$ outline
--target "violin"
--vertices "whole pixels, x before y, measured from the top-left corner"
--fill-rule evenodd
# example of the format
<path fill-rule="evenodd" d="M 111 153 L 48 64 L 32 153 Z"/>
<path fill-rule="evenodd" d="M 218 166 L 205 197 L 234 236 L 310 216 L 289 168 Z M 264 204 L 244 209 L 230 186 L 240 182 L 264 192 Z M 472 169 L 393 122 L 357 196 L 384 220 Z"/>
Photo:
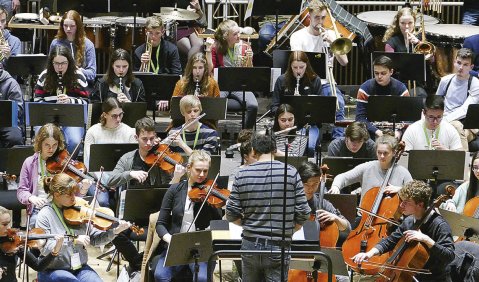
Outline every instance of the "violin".
<path fill-rule="evenodd" d="M 388 195 L 384 193 L 385 188 L 389 185 L 389 181 L 398 161 L 404 150 L 405 146 L 404 142 L 400 142 L 393 158 L 391 167 L 387 171 L 386 175 L 381 187 L 374 187 L 367 191 L 362 199 L 360 207 L 361 215 L 361 220 L 358 226 L 350 232 L 342 247 L 344 262 L 348 265 L 356 272 L 372 275 L 376 274 L 379 270 L 378 264 L 383 264 L 388 258 L 388 254 L 386 253 L 379 256 L 375 256 L 370 259 L 375 264 L 363 264 L 359 265 L 352 260 L 353 256 L 361 252 L 367 252 L 377 244 L 383 238 L 389 235 L 388 226 L 390 222 L 397 221 L 402 213 L 399 211 L 400 200 L 398 195 Z"/>
<path fill-rule="evenodd" d="M 27 246 L 34 249 L 41 249 L 45 244 L 47 239 L 54 238 L 57 234 L 47 234 L 43 229 L 39 228 L 33 228 L 28 232 L 28 236 L 26 238 L 26 232 L 15 229 L 8 229 L 6 237 L 0 237 L 0 249 L 3 253 L 12 255 L 18 252 L 19 249 L 25 245 L 25 238 L 27 241 Z M 73 237 L 72 235 L 66 235 L 66 234 L 62 236 Z"/>
<path fill-rule="evenodd" d="M 76 196 L 75 200 L 75 204 L 71 207 L 65 208 L 63 210 L 63 215 L 67 223 L 73 225 L 82 225 L 80 224 L 91 222 L 95 228 L 105 231 L 109 229 L 115 223 L 119 221 L 119 218 L 114 217 L 114 213 L 111 209 L 103 207 L 98 207 L 94 209 L 94 213 L 92 216 L 93 209 L 86 200 L 85 200 Z M 144 229 L 134 225 L 129 228 L 138 235 L 142 235 L 144 233 Z"/>
<path fill-rule="evenodd" d="M 5 172 L 0 172 L 0 177 L 8 181 L 16 181 L 17 177 L 16 175 L 12 174 L 8 174 Z"/>
<path fill-rule="evenodd" d="M 84 163 L 74 160 L 69 160 L 70 156 L 67 150 L 63 150 L 58 152 L 51 157 L 46 161 L 46 168 L 49 173 L 53 174 L 57 174 L 63 172 L 67 174 L 73 178 L 76 182 L 80 182 L 84 179 L 88 179 L 95 183 L 98 180 L 94 176 L 87 174 L 87 169 Z M 100 183 L 100 188 L 104 191 L 109 190 Z"/>
<path fill-rule="evenodd" d="M 215 208 L 220 208 L 224 206 L 230 195 L 230 191 L 224 188 L 220 188 L 216 185 L 214 180 L 208 180 L 202 183 L 197 183 L 193 185 L 191 190 L 187 193 L 192 202 L 203 202 L 206 200 L 208 204 Z M 206 199 L 207 193 L 211 190 L 210 194 L 207 199 Z"/>
<path fill-rule="evenodd" d="M 170 150 L 168 145 L 164 144 L 159 144 L 152 149 L 148 154 L 144 160 L 146 164 L 150 166 L 157 165 L 163 170 L 170 174 L 174 171 L 176 164 L 183 164 L 183 158 L 180 153 L 175 153 Z"/>

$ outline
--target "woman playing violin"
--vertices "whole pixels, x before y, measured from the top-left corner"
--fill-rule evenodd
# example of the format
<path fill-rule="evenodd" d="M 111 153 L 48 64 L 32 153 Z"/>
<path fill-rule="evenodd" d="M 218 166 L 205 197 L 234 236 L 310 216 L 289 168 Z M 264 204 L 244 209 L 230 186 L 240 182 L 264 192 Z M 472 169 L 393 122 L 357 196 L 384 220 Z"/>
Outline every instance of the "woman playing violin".
<path fill-rule="evenodd" d="M 15 269 L 17 265 L 18 258 L 23 259 L 23 245 L 22 243 L 19 249 L 15 249 L 13 253 L 6 253 L 0 250 L 0 281 L 17 281 L 15 273 Z M 55 238 L 55 243 L 52 247 L 51 251 L 46 256 L 38 258 L 28 250 L 26 254 L 26 264 L 36 271 L 42 271 L 57 257 L 62 247 L 63 241 L 63 235 L 57 235 Z M 9 227 L 11 223 L 11 217 L 9 211 L 5 208 L 0 206 L 0 245 L 4 242 L 9 241 L 8 235 Z"/>
<path fill-rule="evenodd" d="M 43 207 L 40 211 L 35 226 L 44 229 L 47 233 L 78 235 L 73 241 L 68 241 L 58 254 L 57 258 L 51 262 L 45 270 L 38 273 L 38 277 L 39 281 L 81 281 L 89 282 L 94 281 L 103 281 L 98 275 L 87 263 L 88 259 L 88 255 L 85 247 L 91 244 L 96 245 L 105 244 L 111 241 L 116 235 L 130 227 L 130 224 L 120 219 L 118 227 L 105 231 L 101 231 L 93 227 L 89 229 L 85 223 L 78 226 L 73 226 L 67 223 L 62 213 L 64 209 L 75 205 L 75 194 L 78 189 L 78 184 L 68 174 L 60 173 L 45 179 L 45 191 L 51 198 L 51 203 Z M 42 250 L 42 254 L 47 254 L 53 249 L 55 242 L 48 240 Z M 88 234 L 85 233 L 89 230 Z"/>
<path fill-rule="evenodd" d="M 211 220 L 221 219 L 221 210 L 205 204 L 200 212 L 199 209 L 202 203 L 200 202 L 192 202 L 187 195 L 192 190 L 196 183 L 202 183 L 206 181 L 211 162 L 211 158 L 208 153 L 202 150 L 194 150 L 189 158 L 187 168 L 188 180 L 172 185 L 168 190 L 163 199 L 156 227 L 156 231 L 161 239 L 163 240 L 160 244 L 160 257 L 154 275 L 156 281 L 171 281 L 172 277 L 183 267 L 189 267 L 193 273 L 194 268 L 194 264 L 186 265 L 182 267 L 164 267 L 163 265 L 165 260 L 167 248 L 173 234 L 199 230 L 203 230 L 209 226 Z M 200 262 L 199 281 L 206 281 L 207 275 L 207 263 Z M 196 222 L 192 221 L 199 212 L 200 214 Z"/>
<path fill-rule="evenodd" d="M 48 203 L 48 194 L 44 187 L 44 178 L 50 176 L 46 163 L 51 157 L 65 149 L 64 138 L 60 129 L 53 124 L 49 123 L 40 128 L 34 140 L 34 149 L 35 153 L 24 161 L 20 174 L 19 184 L 17 192 L 17 198 L 22 204 L 27 205 L 28 211 L 31 217 L 30 220 L 31 225 L 35 224 L 36 215 L 41 208 Z M 81 195 L 85 195 L 91 183 L 87 180 L 83 180 L 81 189 L 79 191 Z"/>
<path fill-rule="evenodd" d="M 389 236 L 385 238 L 369 251 L 365 253 L 359 253 L 353 257 L 354 262 L 366 264 L 369 258 L 391 251 L 404 235 L 406 243 L 415 241 L 420 242 L 427 247 L 429 254 L 429 258 L 424 268 L 430 270 L 431 274 L 427 275 L 419 274 L 414 277 L 419 281 L 451 281 L 449 274 L 448 266 L 453 260 L 455 256 L 454 251 L 454 244 L 450 227 L 440 214 L 433 209 L 430 214 L 426 214 L 432 190 L 428 185 L 421 181 L 414 180 L 403 186 L 399 192 L 399 195 L 402 200 L 401 206 L 403 215 L 407 216 L 399 227 Z M 424 218 L 428 217 L 425 223 L 421 226 L 419 230 L 413 230 L 415 222 Z"/>

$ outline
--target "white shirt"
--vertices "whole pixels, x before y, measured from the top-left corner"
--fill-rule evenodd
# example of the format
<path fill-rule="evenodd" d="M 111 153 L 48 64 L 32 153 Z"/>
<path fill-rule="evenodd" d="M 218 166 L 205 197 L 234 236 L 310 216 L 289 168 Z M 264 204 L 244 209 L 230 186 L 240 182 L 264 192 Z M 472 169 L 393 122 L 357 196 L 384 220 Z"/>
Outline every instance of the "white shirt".
<path fill-rule="evenodd" d="M 316 52 L 320 52 L 325 53 L 324 47 L 329 47 L 329 43 L 323 41 L 321 35 L 313 35 L 308 31 L 308 27 L 306 27 L 293 33 L 290 38 L 290 42 L 291 50 L 293 51 Z M 335 38 L 334 31 L 328 30 L 330 38 Z"/>
<path fill-rule="evenodd" d="M 459 80 L 455 74 L 451 74 L 442 78 L 439 85 L 437 90 L 436 95 L 444 95 L 445 108 L 444 115 L 444 119 L 447 121 L 462 120 L 466 115 L 469 104 L 479 104 L 479 79 L 473 78 L 471 84 L 469 91 L 469 96 L 467 96 L 468 79 L 464 80 Z M 445 93 L 446 88 L 449 81 L 451 81 L 447 93 Z"/>
<path fill-rule="evenodd" d="M 432 150 L 431 142 L 432 138 L 436 139 L 445 147 L 450 150 L 462 150 L 462 146 L 459 135 L 456 129 L 449 123 L 443 119 L 439 125 L 438 129 L 434 130 L 425 129 L 425 122 L 424 117 L 421 120 L 417 121 L 408 127 L 405 132 L 402 139 L 405 143 L 405 151 L 414 150 Z"/>
<path fill-rule="evenodd" d="M 190 226 L 194 219 L 194 209 L 193 211 L 194 204 L 187 195 L 186 198 L 182 225 L 179 233 L 183 233 L 187 232 L 189 228 L 189 232 L 196 231 L 195 225 L 193 224 L 190 229 Z M 191 189 L 191 186 L 188 187 L 188 193 Z"/>

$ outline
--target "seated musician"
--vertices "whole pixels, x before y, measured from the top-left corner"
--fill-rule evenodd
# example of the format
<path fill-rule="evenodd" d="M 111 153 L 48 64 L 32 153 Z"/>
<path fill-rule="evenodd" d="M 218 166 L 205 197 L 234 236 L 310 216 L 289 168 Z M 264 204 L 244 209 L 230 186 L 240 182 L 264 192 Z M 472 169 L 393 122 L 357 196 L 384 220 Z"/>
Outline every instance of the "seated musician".
<path fill-rule="evenodd" d="M 92 226 L 88 228 L 86 223 L 82 223 L 78 226 L 74 226 L 68 223 L 63 213 L 64 209 L 75 205 L 75 194 L 78 186 L 74 179 L 65 173 L 60 173 L 45 179 L 44 184 L 45 191 L 51 199 L 51 203 L 46 205 L 39 211 L 37 220 L 35 226 L 44 229 L 47 234 L 61 234 L 76 235 L 75 239 L 70 241 L 61 249 L 57 256 L 48 266 L 44 271 L 38 272 L 38 277 L 39 281 L 81 281 L 89 282 L 94 281 L 103 281 L 100 277 L 87 263 L 88 259 L 88 255 L 85 247 L 91 244 L 96 245 L 105 244 L 113 239 L 116 235 L 130 227 L 130 223 L 120 220 L 118 226 L 107 231 L 102 231 Z M 41 253 L 46 255 L 51 252 L 55 245 L 53 240 L 48 239 Z"/>
<path fill-rule="evenodd" d="M 7 61 L 10 56 L 15 56 L 21 53 L 21 42 L 19 38 L 11 34 L 9 30 L 6 29 L 7 25 L 7 20 L 9 15 L 6 7 L 0 5 L 0 30 L 3 34 L 4 42 L 0 41 L 0 53 L 3 58 L 0 62 L 5 70 Z"/>
<path fill-rule="evenodd" d="M 20 246 L 16 246 L 11 240 L 13 235 L 21 236 L 18 234 L 11 234 L 13 230 L 9 228 L 11 224 L 11 217 L 8 209 L 0 206 L 0 280 L 17 282 L 15 270 L 19 259 L 23 260 L 23 242 Z M 38 258 L 29 250 L 26 251 L 26 259 L 25 263 L 35 271 L 43 271 L 58 255 L 62 247 L 64 239 L 63 234 L 58 234 L 55 238 L 56 241 L 51 250 L 46 256 Z"/>
<path fill-rule="evenodd" d="M 251 144 L 251 139 L 254 132 L 252 129 L 243 129 L 238 133 L 237 144 L 233 145 L 234 146 L 239 145 L 239 149 L 243 164 L 239 166 L 234 168 L 231 172 L 229 176 L 228 183 L 228 189 L 232 190 L 231 189 L 235 176 L 240 170 L 249 165 L 256 162 L 257 160 L 252 149 Z"/>
<path fill-rule="evenodd" d="M 402 140 L 405 142 L 405 151 L 414 150 L 463 150 L 459 135 L 453 126 L 444 120 L 443 121 L 444 107 L 444 98 L 440 96 L 434 95 L 427 98 L 426 99 L 423 112 L 424 118 L 414 123 L 408 127 L 404 133 Z"/>
<path fill-rule="evenodd" d="M 390 76 L 394 73 L 392 60 L 388 57 L 384 56 L 380 56 L 373 60 L 374 78 L 368 80 L 361 85 L 357 95 L 356 121 L 361 121 L 366 123 L 371 138 L 382 136 L 383 132 L 379 129 L 367 119 L 368 105 L 368 98 L 373 95 L 380 95 L 384 96 L 388 95 L 393 96 L 409 96 L 409 92 L 403 83 Z"/>
<path fill-rule="evenodd" d="M 8 100 L 17 102 L 17 107 L 18 113 L 17 117 L 11 117 L 13 118 L 17 118 L 18 127 L 0 127 L 0 147 L 4 148 L 8 148 L 17 145 L 23 145 L 24 141 L 22 131 L 20 127 L 23 120 L 23 112 L 24 108 L 23 101 L 23 94 L 20 86 L 16 80 L 5 70 L 0 70 L 0 91 L 1 95 L 0 100 Z M 1 21 L 1 9 L 0 7 L 0 23 Z"/>
<path fill-rule="evenodd" d="M 420 43 L 420 40 L 414 35 L 416 19 L 416 13 L 409 7 L 405 7 L 401 9 L 397 12 L 392 23 L 388 28 L 383 38 L 383 42 L 385 42 L 385 52 L 397 52 L 412 53 L 416 44 Z"/>
<path fill-rule="evenodd" d="M 287 143 L 288 149 L 288 156 L 303 156 L 305 152 L 306 148 L 308 144 L 308 137 L 306 134 L 306 130 L 294 130 L 296 129 L 287 130 L 295 126 L 295 118 L 294 109 L 288 104 L 281 104 L 278 108 L 276 112 L 274 120 L 273 131 L 275 135 L 276 146 L 277 150 L 275 154 L 277 156 L 285 156 L 285 146 Z"/>
<path fill-rule="evenodd" d="M 62 104 L 88 104 L 89 93 L 86 89 L 87 85 L 86 79 L 82 72 L 76 67 L 70 51 L 67 47 L 60 45 L 53 48 L 49 55 L 47 63 L 47 69 L 41 73 L 35 86 L 34 99 L 35 102 L 42 102 Z M 84 135 L 84 127 L 62 127 L 65 134 L 67 148 L 69 152 L 73 151 Z"/>
<path fill-rule="evenodd" d="M 307 95 L 330 96 L 332 95 L 330 91 L 323 91 L 320 77 L 316 74 L 312 68 L 307 54 L 301 51 L 293 51 L 289 57 L 287 71 L 278 78 L 275 83 L 272 99 L 271 110 L 274 114 L 281 101 L 281 97 L 287 95 Z M 336 112 L 336 120 L 344 120 L 344 99 L 342 95 L 337 95 L 338 103 L 339 107 Z M 343 128 L 334 127 L 332 133 L 332 138 L 338 138 L 343 136 Z M 310 135 L 314 136 L 314 141 L 318 140 L 320 134 L 319 129 L 314 125 L 310 130 Z M 316 143 L 310 143 L 310 147 L 315 148 Z"/>
<path fill-rule="evenodd" d="M 86 78 L 89 83 L 93 83 L 95 79 L 97 70 L 95 49 L 94 45 L 86 36 L 83 23 L 80 14 L 74 10 L 70 10 L 63 15 L 56 37 L 51 43 L 50 48 L 50 54 L 58 46 L 60 45 L 68 48 L 74 60 L 74 65 L 76 65 Z"/>
<path fill-rule="evenodd" d="M 464 212 L 464 208 L 467 202 L 475 197 L 479 196 L 479 187 L 478 183 L 479 175 L 479 152 L 475 152 L 471 160 L 471 168 L 469 174 L 469 180 L 461 184 L 455 191 L 453 198 L 446 201 L 441 207 L 442 208 L 462 214 Z"/>
<path fill-rule="evenodd" d="M 308 218 L 311 211 L 304 193 L 303 184 L 297 171 L 294 167 L 288 165 L 287 176 L 284 175 L 284 163 L 274 160 L 274 153 L 276 149 L 276 144 L 269 135 L 262 135 L 258 133 L 252 136 L 251 145 L 258 161 L 244 168 L 237 173 L 233 184 L 231 194 L 226 206 L 226 217 L 228 221 L 243 227 L 242 250 L 252 250 L 277 251 L 281 249 L 281 241 L 283 234 L 286 240 L 285 249 L 289 252 L 293 232 L 300 229 L 303 224 Z M 242 257 L 242 281 L 281 281 L 281 255 L 244 255 Z M 286 254 L 284 278 L 288 278 L 290 255 Z M 287 185 L 286 206 L 283 205 L 284 180 L 286 176 L 288 180 Z M 282 223 L 282 211 L 287 214 L 286 221 Z"/>
<path fill-rule="evenodd" d="M 361 201 L 367 191 L 373 187 L 380 187 L 384 180 L 387 171 L 394 165 L 396 166 L 394 171 L 384 191 L 387 194 L 393 194 L 398 192 L 402 185 L 412 180 L 412 176 L 407 169 L 397 164 L 393 164 L 393 159 L 398 146 L 398 142 L 396 138 L 388 134 L 385 134 L 375 140 L 377 160 L 367 162 L 357 166 L 351 170 L 336 176 L 331 186 L 330 193 L 338 194 L 342 188 L 357 182 L 361 183 Z"/>
<path fill-rule="evenodd" d="M 170 147 L 172 151 L 186 154 L 188 157 L 195 150 L 204 150 L 210 154 L 216 154 L 218 143 L 218 135 L 217 131 L 204 124 L 199 121 L 195 121 L 187 127 L 182 130 L 181 126 L 173 128 L 169 131 L 168 137 L 162 143 L 168 143 L 172 140 Z M 184 118 L 184 124 L 189 123 L 195 120 L 201 114 L 202 110 L 201 102 L 198 97 L 191 95 L 187 95 L 180 99 L 180 111 Z"/>
<path fill-rule="evenodd" d="M 176 1 L 178 8 L 185 9 L 189 11 L 195 12 L 199 18 L 194 21 L 179 21 L 172 24 L 178 24 L 176 31 L 176 43 L 180 54 L 185 55 L 188 59 L 192 56 L 198 52 L 202 51 L 203 44 L 203 40 L 197 36 L 196 29 L 199 28 L 206 27 L 207 25 L 206 14 L 202 8 L 200 0 L 182 0 L 180 1 Z"/>
<path fill-rule="evenodd" d="M 371 140 L 365 124 L 364 123 L 355 121 L 348 126 L 345 131 L 345 137 L 341 137 L 334 140 L 328 145 L 328 156 L 337 157 L 369 158 L 376 158 L 375 142 Z"/>
<path fill-rule="evenodd" d="M 196 184 L 201 184 L 207 181 L 207 177 L 211 162 L 211 158 L 209 154 L 202 150 L 196 150 L 191 153 L 188 160 L 187 171 L 188 179 L 176 184 L 170 186 L 163 199 L 156 227 L 156 231 L 161 240 L 159 247 L 160 256 L 154 273 L 155 281 L 170 281 L 182 268 L 189 268 L 193 274 L 194 270 L 194 264 L 172 267 L 164 266 L 168 247 L 174 234 L 201 230 L 208 228 L 211 220 L 220 220 L 222 215 L 221 209 L 215 208 L 206 203 L 200 211 L 201 202 L 193 202 L 190 198 L 190 191 L 200 188 L 194 188 Z M 207 262 L 200 262 L 199 266 L 198 281 L 207 281 Z M 198 215 L 196 222 L 193 219 Z"/>
<path fill-rule="evenodd" d="M 134 66 L 134 70 L 139 71 L 142 65 L 150 69 L 148 70 L 156 74 L 174 74 L 181 75 L 182 70 L 177 47 L 176 45 L 166 40 L 161 40 L 165 32 L 163 21 L 160 16 L 151 16 L 146 19 L 145 31 L 148 35 L 151 45 L 151 53 L 148 53 L 146 47 L 147 42 L 136 48 L 133 58 Z M 148 71 L 147 69 L 140 71 Z"/>
<path fill-rule="evenodd" d="M 103 102 L 109 97 L 115 97 L 120 103 L 129 102 L 146 102 L 145 91 L 142 81 L 134 76 L 132 72 L 132 63 L 130 54 L 125 50 L 120 48 L 113 51 L 110 56 L 110 60 L 108 69 L 104 77 L 97 81 L 94 89 L 91 94 L 91 102 Z"/>
<path fill-rule="evenodd" d="M 210 71 L 204 53 L 198 52 L 191 56 L 188 60 L 183 76 L 176 84 L 172 96 L 181 96 L 192 95 L 200 97 L 219 97 L 220 93 L 218 84 L 214 78 L 210 75 Z M 163 111 L 167 110 L 169 107 L 169 100 L 164 100 L 159 102 L 158 106 L 158 110 Z"/>
<path fill-rule="evenodd" d="M 211 40 L 206 40 L 205 49 L 209 70 L 212 75 L 214 68 L 225 67 L 253 67 L 252 59 L 253 53 L 249 44 L 240 40 L 240 29 L 237 23 L 231 20 L 225 20 L 219 24 L 215 32 L 213 44 Z M 245 128 L 253 128 L 255 124 L 258 107 L 258 103 L 254 94 L 249 91 L 245 92 L 245 101 L 243 101 L 243 91 L 234 91 L 228 92 L 222 91 L 219 96 L 228 98 L 227 110 L 232 111 L 240 111 L 244 102 L 246 105 Z"/>
<path fill-rule="evenodd" d="M 467 37 L 464 39 L 463 48 L 465 48 L 469 49 L 475 54 L 479 54 L 479 34 L 475 34 Z M 475 56 L 473 63 L 473 69 L 469 72 L 473 76 L 479 77 L 479 56 Z"/>
<path fill-rule="evenodd" d="M 462 145 L 465 151 L 469 150 L 468 142 L 474 140 L 479 130 L 477 129 L 464 129 L 461 120 L 466 117 L 467 110 L 470 104 L 479 104 L 479 78 L 469 75 L 473 67 L 473 61 L 474 55 L 470 49 L 462 48 L 457 53 L 454 66 L 456 72 L 442 78 L 437 89 L 436 95 L 440 95 L 444 97 L 445 107 L 444 116 L 444 120 L 451 123 L 457 130 L 461 138 Z"/>
<path fill-rule="evenodd" d="M 48 194 L 44 186 L 44 179 L 52 175 L 47 168 L 47 161 L 51 161 L 54 156 L 65 150 L 64 138 L 60 129 L 52 123 L 48 123 L 41 127 L 37 133 L 34 140 L 34 154 L 26 159 L 23 163 L 19 178 L 19 183 L 17 191 L 17 198 L 22 204 L 27 205 L 27 210 L 30 217 L 30 224 L 34 226 L 38 212 L 41 208 L 49 203 L 49 199 Z M 91 182 L 85 179 L 81 181 L 82 185 L 78 195 L 86 195 Z"/>
<path fill-rule="evenodd" d="M 416 281 L 450 281 L 449 270 L 448 266 L 453 260 L 455 256 L 454 251 L 454 243 L 451 232 L 451 228 L 448 224 L 437 211 L 433 209 L 430 214 L 426 214 L 432 191 L 431 187 L 421 181 L 415 180 L 405 184 L 398 193 L 402 201 L 400 205 L 403 210 L 403 214 L 407 216 L 398 228 L 390 235 L 382 240 L 374 247 L 366 253 L 359 253 L 353 257 L 354 262 L 360 264 L 360 263 L 367 264 L 368 259 L 374 256 L 386 253 L 393 250 L 403 236 L 407 242 L 420 242 L 428 250 L 429 257 L 423 268 L 430 270 L 431 274 L 419 274 L 415 275 Z M 414 230 L 415 223 L 423 218 L 427 218 L 425 222 L 418 230 Z"/>

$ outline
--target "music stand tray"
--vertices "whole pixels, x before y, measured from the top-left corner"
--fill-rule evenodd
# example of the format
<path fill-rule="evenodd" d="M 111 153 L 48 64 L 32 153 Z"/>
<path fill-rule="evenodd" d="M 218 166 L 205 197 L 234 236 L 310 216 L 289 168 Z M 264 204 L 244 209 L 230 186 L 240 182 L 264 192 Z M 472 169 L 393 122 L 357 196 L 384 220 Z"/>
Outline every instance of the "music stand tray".
<path fill-rule="evenodd" d="M 90 150 L 89 171 L 100 171 L 100 167 L 104 166 L 103 167 L 105 171 L 113 171 L 118 161 L 125 153 L 138 149 L 138 143 L 125 143 L 123 144 L 90 144 Z"/>
<path fill-rule="evenodd" d="M 332 203 L 333 206 L 340 211 L 343 216 L 350 222 L 353 223 L 357 216 L 356 207 L 357 209 L 359 194 L 324 194 L 324 198 Z"/>
<path fill-rule="evenodd" d="M 310 63 L 314 71 L 319 77 L 324 78 L 326 77 L 327 68 L 327 64 L 326 55 L 323 53 L 308 52 L 304 52 L 308 57 Z M 281 73 L 285 73 L 288 67 L 288 63 L 289 57 L 292 51 L 288 50 L 281 50 L 277 49 L 273 51 L 273 68 L 281 68 Z"/>
<path fill-rule="evenodd" d="M 123 190 L 120 195 L 119 218 L 132 222 L 140 226 L 147 226 L 149 221 L 149 215 L 159 211 L 161 207 L 162 200 L 168 188 L 150 188 L 146 189 L 131 189 Z"/>
<path fill-rule="evenodd" d="M 211 155 L 211 162 L 210 167 L 208 173 L 208 178 L 213 179 L 214 179 L 216 175 L 220 172 L 221 164 L 221 156 L 219 155 Z"/>
<path fill-rule="evenodd" d="M 168 247 L 165 262 L 165 266 L 169 267 L 170 266 L 184 265 L 192 263 L 195 263 L 195 259 L 192 254 L 198 254 L 197 262 L 207 262 L 213 252 L 212 243 L 212 236 L 211 231 L 196 231 L 194 232 L 177 233 L 172 235 L 171 241 Z"/>
<path fill-rule="evenodd" d="M 147 102 L 129 102 L 127 103 L 123 103 L 122 106 L 124 113 L 122 120 L 121 121 L 134 129 L 136 121 L 146 116 L 147 112 Z M 93 103 L 88 105 L 91 109 L 91 120 L 93 124 L 99 122 L 102 111 L 101 106 L 102 108 L 102 103 Z"/>
<path fill-rule="evenodd" d="M 475 129 L 479 128 L 479 104 L 470 104 L 468 107 L 467 113 L 463 123 L 464 123 L 464 129 Z"/>
<path fill-rule="evenodd" d="M 380 52 L 376 51 L 371 54 L 371 77 L 374 77 L 373 73 L 373 63 L 374 59 L 382 55 L 388 57 L 392 60 L 394 72 L 393 76 L 402 81 L 412 80 L 422 82 L 426 81 L 426 70 L 425 55 L 416 53 L 394 52 Z"/>
<path fill-rule="evenodd" d="M 60 126 L 81 127 L 85 127 L 85 121 L 87 118 L 86 104 L 64 104 L 48 103 L 26 102 L 26 124 L 32 126 L 42 126 L 47 123 L 54 123 Z"/>
<path fill-rule="evenodd" d="M 329 96 L 322 96 L 314 95 L 302 96 L 284 95 L 279 98 L 282 104 L 286 103 L 290 105 L 294 108 L 295 112 L 295 119 L 298 126 L 302 126 L 306 124 L 306 123 L 318 125 L 322 123 L 334 123 L 336 116 L 336 105 L 337 97 Z"/>
<path fill-rule="evenodd" d="M 47 64 L 47 56 L 43 54 L 20 54 L 18 55 L 9 57 L 6 68 L 11 75 L 17 75 L 21 76 L 32 75 L 37 75 L 41 73 L 45 68 Z"/>
<path fill-rule="evenodd" d="M 328 174 L 335 176 L 350 170 L 359 165 L 366 162 L 375 160 L 376 159 L 368 158 L 359 158 L 337 157 L 324 157 L 322 160 L 322 165 L 327 164 L 330 169 L 328 170 Z"/>
<path fill-rule="evenodd" d="M 332 262 L 332 266 L 333 274 L 345 276 L 349 276 L 346 266 L 344 262 L 343 256 L 341 251 L 334 248 L 326 248 L 322 247 L 324 248 L 320 248 L 320 251 L 324 253 L 330 257 Z M 290 269 L 296 269 L 308 271 L 313 271 L 314 260 L 310 258 L 306 258 L 304 259 L 292 259 L 290 263 Z M 328 273 L 327 268 L 328 264 L 324 257 L 320 256 L 315 256 L 314 259 L 320 262 L 320 267 L 317 272 Z"/>
<path fill-rule="evenodd" d="M 307 156 L 288 156 L 288 164 L 291 165 L 297 169 L 305 162 L 309 159 L 308 158 Z M 279 157 L 275 157 L 275 160 L 285 163 L 285 157 L 283 156 L 277 156 Z"/>
<path fill-rule="evenodd" d="M 145 89 L 145 93 L 148 106 L 148 110 L 156 110 L 156 105 L 155 101 L 160 100 L 170 100 L 175 87 L 177 82 L 180 78 L 180 75 L 166 74 L 158 74 L 138 72 L 134 72 L 135 77 L 141 80 Z"/>
<path fill-rule="evenodd" d="M 219 88 L 223 91 L 259 91 L 269 93 L 270 87 L 271 69 L 268 67 L 219 67 L 218 70 L 218 80 Z"/>
<path fill-rule="evenodd" d="M 0 120 L 0 127 L 17 127 L 18 125 L 18 121 L 19 117 L 18 114 L 18 103 L 15 101 L 7 100 L 3 100 L 1 101 L 0 102 L 0 112 L 2 113 L 2 117 Z"/>
<path fill-rule="evenodd" d="M 442 209 L 439 209 L 441 215 L 447 222 L 451 226 L 452 235 L 455 236 L 462 237 L 466 235 L 465 233 L 469 233 L 467 237 L 469 241 L 471 241 L 475 243 L 479 243 L 479 219 L 467 216 L 454 212 Z"/>
<path fill-rule="evenodd" d="M 6 148 L 0 148 L 0 156 L 2 156 L 0 159 L 0 171 L 5 172 L 8 174 L 12 174 L 18 176 L 20 175 L 21 169 L 24 161 L 27 157 L 31 156 L 34 152 L 33 146 L 20 146 L 22 147 Z"/>
<path fill-rule="evenodd" d="M 368 103 L 367 116 L 369 121 L 386 121 L 390 122 L 409 121 L 416 121 L 421 119 L 421 113 L 423 109 L 423 98 L 419 97 L 384 96 L 380 95 L 369 96 Z"/>
<path fill-rule="evenodd" d="M 409 150 L 408 169 L 414 179 L 427 179 L 446 180 L 463 179 L 464 175 L 465 155 L 465 151 L 424 150 Z"/>
<path fill-rule="evenodd" d="M 258 1 L 258 0 L 253 2 L 252 15 L 257 16 L 264 16 L 273 14 L 282 15 L 297 15 L 301 14 L 301 1 L 293 0 L 284 0 L 280 1 L 274 0 L 264 0 Z"/>
<path fill-rule="evenodd" d="M 227 98 L 207 97 L 199 97 L 202 107 L 203 113 L 207 113 L 206 114 L 205 118 L 211 120 L 225 120 L 226 118 Z M 182 97 L 172 97 L 170 104 L 170 115 L 172 120 L 185 120 L 180 110 L 179 103 Z"/>

